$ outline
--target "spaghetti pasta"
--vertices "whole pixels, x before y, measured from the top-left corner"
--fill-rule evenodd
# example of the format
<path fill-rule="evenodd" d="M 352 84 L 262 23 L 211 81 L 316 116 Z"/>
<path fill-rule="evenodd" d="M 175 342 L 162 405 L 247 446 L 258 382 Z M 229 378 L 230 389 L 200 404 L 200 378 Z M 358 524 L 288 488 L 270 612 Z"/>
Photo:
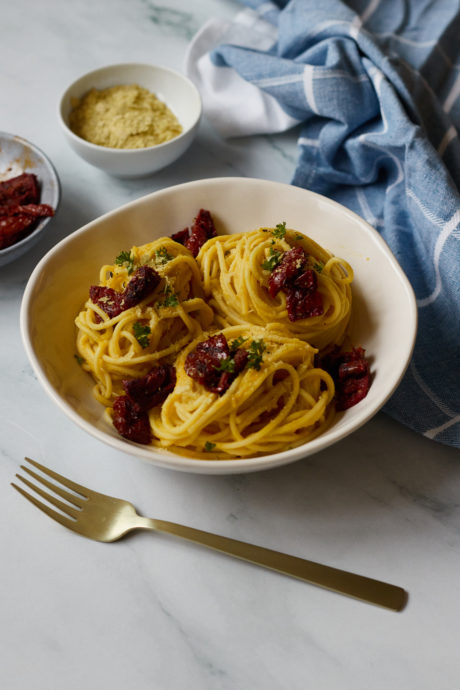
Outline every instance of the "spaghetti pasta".
<path fill-rule="evenodd" d="M 121 264 L 104 265 L 100 271 L 100 285 L 120 293 L 128 284 L 133 265 L 152 266 L 161 277 L 161 281 L 152 293 L 138 304 L 110 318 L 99 305 L 89 299 L 76 319 L 77 334 L 77 351 L 83 362 L 83 368 L 92 374 L 96 382 L 93 392 L 97 400 L 107 406 L 111 406 L 115 397 L 122 394 L 122 379 L 144 376 L 153 365 L 167 358 L 172 358 L 189 342 L 212 323 L 213 312 L 203 299 L 200 274 L 195 261 L 188 250 L 168 238 L 162 238 L 140 247 L 133 247 L 128 254 L 128 260 Z M 136 337 L 135 324 L 139 324 L 148 338 L 140 342 Z"/>
<path fill-rule="evenodd" d="M 197 258 L 202 274 L 205 293 L 214 312 L 216 323 L 222 328 L 232 325 L 252 324 L 262 326 L 268 323 L 276 323 L 285 327 L 290 334 L 322 350 L 333 345 L 340 345 L 343 341 L 351 312 L 351 283 L 353 279 L 353 270 L 347 262 L 334 256 L 311 239 L 293 230 L 286 229 L 282 224 L 276 228 L 263 228 L 250 232 L 216 237 L 208 241 L 202 248 Z M 317 279 L 317 289 L 322 299 L 323 307 L 322 313 L 291 321 L 289 317 L 287 297 L 283 290 L 272 296 L 268 289 L 272 265 L 276 269 L 276 260 L 294 248 L 302 249 L 306 255 L 306 269 L 314 271 Z"/>
<path fill-rule="evenodd" d="M 206 233 L 197 219 L 192 229 L 175 235 L 175 240 L 165 237 L 120 254 L 114 263 L 101 267 L 98 286 L 90 287 L 90 297 L 77 317 L 77 350 L 85 368 L 95 379 L 94 395 L 106 408 L 107 418 L 125 438 L 190 457 L 220 459 L 242 458 L 274 453 L 305 443 L 325 430 L 334 416 L 335 378 L 317 364 L 330 355 L 343 380 L 340 389 L 342 409 L 364 397 L 370 384 L 369 369 L 362 348 L 356 348 L 344 360 L 336 359 L 334 348 L 342 343 L 350 317 L 353 270 L 347 262 L 334 256 L 306 236 L 286 228 L 285 224 L 227 236 L 216 236 L 210 213 L 201 209 L 199 219 L 206 219 Z M 181 244 L 192 241 L 194 252 Z M 357 385 L 350 377 L 360 376 Z"/>
<path fill-rule="evenodd" d="M 254 456 L 271 453 L 299 445 L 313 438 L 325 429 L 331 417 L 330 403 L 334 395 L 334 384 L 328 373 L 315 367 L 313 361 L 316 350 L 304 342 L 280 333 L 275 328 L 265 327 L 232 326 L 221 331 L 228 342 L 244 338 L 246 343 L 263 341 L 266 348 L 260 369 L 246 367 L 221 396 L 206 390 L 186 373 L 185 366 L 186 358 L 203 336 L 189 344 L 176 359 L 176 387 L 163 404 L 150 412 L 150 421 L 155 439 L 153 445 L 196 457 L 203 457 L 206 448 L 213 449 L 213 457 L 224 458 Z"/>

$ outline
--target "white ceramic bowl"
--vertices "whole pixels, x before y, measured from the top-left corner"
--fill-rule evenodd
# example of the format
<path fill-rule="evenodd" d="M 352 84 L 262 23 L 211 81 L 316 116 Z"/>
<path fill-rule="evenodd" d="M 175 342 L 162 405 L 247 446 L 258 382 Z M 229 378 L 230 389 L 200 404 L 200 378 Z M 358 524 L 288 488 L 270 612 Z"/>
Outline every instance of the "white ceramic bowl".
<path fill-rule="evenodd" d="M 32 366 L 47 393 L 76 424 L 110 446 L 164 467 L 200 473 L 241 473 L 283 465 L 321 450 L 342 439 L 375 415 L 396 388 L 411 357 L 416 331 L 417 314 L 413 291 L 400 267 L 380 235 L 361 218 L 333 201 L 297 187 L 257 179 L 237 178 L 218 178 L 192 182 L 161 190 L 130 203 L 95 220 L 61 241 L 42 260 L 32 274 L 25 291 L 21 311 L 21 329 L 23 341 Z M 355 406 L 337 415 L 333 425 L 319 437 L 302 446 L 272 455 L 238 460 L 197 460 L 131 443 L 121 438 L 103 417 L 104 408 L 92 397 L 93 380 L 74 360 L 76 332 L 73 319 L 87 298 L 89 286 L 98 280 L 100 266 L 111 261 L 122 250 L 176 232 L 189 224 L 200 208 L 210 209 L 220 233 L 241 232 L 286 221 L 287 226 L 302 231 L 336 254 L 350 262 L 355 271 L 353 315 L 350 330 L 351 342 L 365 347 L 375 377 L 367 397 Z"/>
<path fill-rule="evenodd" d="M 168 68 L 149 64 L 124 63 L 107 66 L 87 73 L 74 82 L 66 89 L 59 102 L 58 117 L 65 137 L 73 150 L 87 162 L 111 175 L 122 177 L 136 177 L 148 175 L 165 167 L 181 156 L 191 144 L 195 136 L 201 116 L 202 107 L 199 92 L 191 81 L 183 75 Z M 75 99 L 79 99 L 92 88 L 101 90 L 115 85 L 136 84 L 149 90 L 165 103 L 177 117 L 183 129 L 181 134 L 167 142 L 151 147 L 140 149 L 115 149 L 92 144 L 73 133 L 69 126 L 69 116 Z"/>
<path fill-rule="evenodd" d="M 37 176 L 40 188 L 40 203 L 49 204 L 56 212 L 59 204 L 60 196 L 60 185 L 58 176 L 53 165 L 47 156 L 36 146 L 22 137 L 0 131 L 0 180 L 12 178 L 24 173 L 33 173 Z M 32 232 L 21 240 L 10 246 L 0 250 L 0 267 L 17 259 L 34 246 L 42 236 L 46 227 L 53 217 L 46 217 L 40 220 Z"/>

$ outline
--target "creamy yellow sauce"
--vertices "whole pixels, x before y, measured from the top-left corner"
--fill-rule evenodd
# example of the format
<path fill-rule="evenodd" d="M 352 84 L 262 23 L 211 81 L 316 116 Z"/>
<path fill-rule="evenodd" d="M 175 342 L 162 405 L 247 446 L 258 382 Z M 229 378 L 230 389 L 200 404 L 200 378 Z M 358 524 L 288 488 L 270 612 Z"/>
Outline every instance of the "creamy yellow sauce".
<path fill-rule="evenodd" d="M 167 105 L 146 89 L 135 84 L 114 86 L 103 90 L 92 89 L 74 103 L 69 118 L 69 124 L 72 131 L 83 139 L 100 146 L 121 149 L 136 149 L 154 146 L 170 140 L 182 133 L 182 126 Z"/>

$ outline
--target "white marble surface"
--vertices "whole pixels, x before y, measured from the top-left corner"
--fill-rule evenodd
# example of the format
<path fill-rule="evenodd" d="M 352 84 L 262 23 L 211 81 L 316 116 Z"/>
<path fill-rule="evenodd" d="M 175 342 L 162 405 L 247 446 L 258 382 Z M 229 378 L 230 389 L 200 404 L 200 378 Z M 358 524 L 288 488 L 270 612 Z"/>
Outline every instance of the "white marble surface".
<path fill-rule="evenodd" d="M 222 142 L 203 121 L 196 143 L 182 159 L 164 171 L 140 181 L 117 181 L 88 166 L 68 149 L 56 125 L 56 101 L 65 85 L 86 70 L 117 61 L 153 61 L 181 70 L 185 49 L 194 32 L 211 16 L 232 16 L 239 6 L 233 0 L 109 1 L 16 0 L 2 3 L 0 55 L 0 129 L 22 135 L 44 149 L 55 163 L 62 182 L 62 205 L 46 237 L 29 255 L 0 270 L 0 584 L 0 686 L 2 690 L 152 689 L 169 690 L 355 690 L 384 689 L 451 690 L 459 684 L 460 458 L 458 452 L 416 435 L 381 414 L 348 439 L 319 454 L 284 468 L 258 474 L 221 477 L 190 475 L 162 470 L 110 449 L 75 427 L 43 392 L 28 363 L 20 340 L 18 317 L 23 288 L 36 262 L 55 242 L 102 213 L 149 192 L 176 183 L 211 176 L 236 175 L 263 177 L 288 182 L 295 162 L 295 134 Z M 285 551 L 398 584 L 409 590 L 409 604 L 400 614 L 357 602 L 168 538 L 142 533 L 108 546 L 77 537 L 38 512 L 8 486 L 26 454 L 95 489 L 131 500 L 143 514 L 173 520 Z"/>

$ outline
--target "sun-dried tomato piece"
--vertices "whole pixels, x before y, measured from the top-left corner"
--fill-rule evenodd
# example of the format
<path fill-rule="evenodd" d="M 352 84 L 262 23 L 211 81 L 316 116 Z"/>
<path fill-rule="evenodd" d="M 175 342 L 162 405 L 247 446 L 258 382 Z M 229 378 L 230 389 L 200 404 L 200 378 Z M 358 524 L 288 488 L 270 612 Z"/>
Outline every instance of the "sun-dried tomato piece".
<path fill-rule="evenodd" d="M 211 238 L 216 236 L 216 231 L 212 217 L 209 211 L 201 209 L 196 217 L 192 226 L 172 235 L 171 239 L 183 245 L 196 257 L 204 243 Z"/>
<path fill-rule="evenodd" d="M 172 235 L 171 234 L 171 239 L 183 245 L 185 245 L 186 240 L 189 238 L 190 234 L 190 230 L 188 227 L 184 229 Z"/>
<path fill-rule="evenodd" d="M 147 375 L 141 378 L 125 380 L 122 381 L 123 387 L 128 397 L 146 411 L 147 410 L 163 402 L 169 394 L 174 388 L 176 381 L 176 372 L 173 366 L 165 364 L 153 367 Z"/>
<path fill-rule="evenodd" d="M 249 355 L 247 350 L 242 348 L 238 348 L 234 354 L 233 359 L 235 366 L 235 370 L 234 370 L 236 374 L 240 373 L 245 367 L 247 363 Z"/>
<path fill-rule="evenodd" d="M 219 375 L 215 383 L 212 383 L 212 381 L 206 382 L 205 387 L 209 390 L 221 396 L 230 386 L 235 377 L 232 373 L 228 372 L 223 372 L 219 374 Z"/>
<path fill-rule="evenodd" d="M 36 224 L 36 218 L 21 213 L 13 216 L 0 217 L 0 249 L 3 249 L 14 244 L 31 232 L 34 228 Z"/>
<path fill-rule="evenodd" d="M 30 203 L 28 204 L 11 204 L 0 206 L 0 216 L 12 216 L 20 214 L 23 214 L 37 218 L 54 216 L 54 210 L 49 204 L 34 204 Z"/>
<path fill-rule="evenodd" d="M 293 321 L 323 314 L 323 304 L 322 297 L 318 290 L 318 281 L 316 272 L 311 269 L 306 269 L 307 256 L 302 247 L 295 247 L 284 253 L 280 262 L 271 273 L 268 286 L 270 296 L 274 298 L 281 289 L 286 295 L 286 303 L 289 321 Z"/>
<path fill-rule="evenodd" d="M 217 334 L 198 344 L 195 349 L 188 354 L 185 363 L 185 371 L 189 376 L 203 385 L 210 391 L 222 395 L 228 388 L 236 377 L 245 368 L 248 358 L 248 352 L 243 349 L 237 349 L 231 356 L 227 340 L 223 334 Z"/>
<path fill-rule="evenodd" d="M 111 319 L 118 316 L 121 312 L 134 306 L 140 302 L 152 292 L 161 280 L 160 276 L 153 268 L 144 265 L 138 268 L 122 293 L 116 291 L 112 288 L 101 286 L 90 286 L 90 299 L 108 314 Z"/>
<path fill-rule="evenodd" d="M 195 349 L 188 354 L 185 363 L 185 372 L 192 378 L 207 387 L 217 385 L 220 374 L 217 370 L 220 366 L 222 361 L 229 359 L 230 353 L 227 341 L 223 333 L 209 338 L 205 341 L 198 343 Z"/>
<path fill-rule="evenodd" d="M 348 352 L 341 352 L 335 351 L 321 361 L 320 366 L 330 373 L 334 381 L 336 388 L 336 409 L 339 411 L 347 409 L 353 406 L 362 400 L 368 393 L 371 383 L 370 367 L 368 361 L 365 357 L 365 350 L 361 347 L 357 347 Z"/>
<path fill-rule="evenodd" d="M 197 345 L 196 350 L 197 352 L 204 353 L 209 357 L 213 359 L 215 364 L 218 365 L 221 360 L 229 358 L 230 351 L 226 337 L 222 334 L 217 334 L 216 336 L 212 336 Z"/>
<path fill-rule="evenodd" d="M 190 237 L 185 243 L 186 248 L 188 248 L 194 256 L 197 256 L 204 243 L 209 239 L 217 235 L 213 220 L 209 211 L 202 209 L 201 208 L 198 214 L 191 229 Z"/>
<path fill-rule="evenodd" d="M 19 204 L 38 203 L 40 194 L 38 182 L 36 175 L 29 173 L 23 173 L 20 175 L 0 182 L 0 205 L 11 204 Z"/>
<path fill-rule="evenodd" d="M 321 294 L 315 289 L 311 291 L 299 288 L 292 288 L 287 291 L 286 302 L 289 320 L 292 321 L 316 316 L 320 316 L 323 312 L 323 303 Z"/>
<path fill-rule="evenodd" d="M 121 436 L 131 441 L 142 444 L 150 444 L 152 435 L 148 414 L 143 408 L 133 401 L 128 396 L 124 395 L 116 398 L 113 405 L 113 424 Z"/>
<path fill-rule="evenodd" d="M 363 358 L 360 359 L 343 362 L 339 365 L 338 370 L 338 376 L 339 380 L 341 380 L 352 377 L 362 377 L 368 373 L 368 362 Z"/>
<path fill-rule="evenodd" d="M 302 247 L 296 247 L 284 253 L 280 263 L 275 267 L 270 276 L 269 281 L 269 292 L 271 297 L 275 297 L 281 289 L 291 287 L 294 281 L 302 272 L 307 259 L 305 252 Z"/>
<path fill-rule="evenodd" d="M 154 269 L 146 265 L 144 265 L 137 268 L 133 276 L 128 283 L 122 295 L 121 305 L 123 310 L 128 309 L 138 304 L 150 294 L 157 286 L 161 280 L 160 276 Z"/>
<path fill-rule="evenodd" d="M 293 287 L 297 288 L 311 292 L 317 290 L 318 284 L 317 274 L 313 269 L 308 269 L 302 273 L 296 278 L 294 282 Z"/>
<path fill-rule="evenodd" d="M 118 316 L 122 311 L 121 300 L 122 294 L 109 287 L 99 286 L 91 286 L 89 292 L 91 301 L 96 304 L 111 318 Z"/>
<path fill-rule="evenodd" d="M 205 232 L 202 228 L 198 228 L 192 231 L 188 239 L 184 243 L 184 245 L 192 254 L 195 258 L 197 256 L 201 248 L 205 243 L 209 239 Z"/>
<path fill-rule="evenodd" d="M 289 376 L 289 372 L 284 369 L 280 369 L 276 371 L 275 372 L 273 376 L 273 384 L 275 384 L 284 380 Z"/>

